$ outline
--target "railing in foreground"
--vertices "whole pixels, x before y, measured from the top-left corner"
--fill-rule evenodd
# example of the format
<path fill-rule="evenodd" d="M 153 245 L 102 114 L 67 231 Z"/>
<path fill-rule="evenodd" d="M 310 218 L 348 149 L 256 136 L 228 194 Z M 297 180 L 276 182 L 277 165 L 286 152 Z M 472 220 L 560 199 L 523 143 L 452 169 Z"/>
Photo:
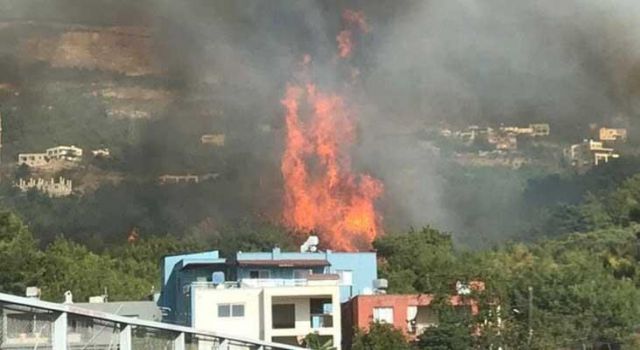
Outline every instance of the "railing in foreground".
<path fill-rule="evenodd" d="M 15 350 L 28 349 L 39 349 L 66 350 L 70 349 L 105 350 L 227 350 L 298 350 L 303 348 L 206 331 L 197 330 L 192 328 L 115 315 L 76 307 L 72 304 L 58 304 L 0 293 L 0 350 L 11 349 Z"/>

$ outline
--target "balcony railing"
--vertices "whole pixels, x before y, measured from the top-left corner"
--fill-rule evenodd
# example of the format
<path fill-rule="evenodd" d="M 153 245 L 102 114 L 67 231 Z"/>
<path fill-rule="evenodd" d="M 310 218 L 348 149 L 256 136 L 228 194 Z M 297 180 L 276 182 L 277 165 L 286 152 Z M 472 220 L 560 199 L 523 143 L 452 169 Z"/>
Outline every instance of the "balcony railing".
<path fill-rule="evenodd" d="M 308 286 L 308 279 L 242 279 L 240 282 L 241 287 L 246 288 L 251 288 L 274 287 L 293 287 Z"/>
<path fill-rule="evenodd" d="M 333 316 L 330 314 L 312 314 L 311 317 L 311 329 L 325 328 L 329 328 L 333 327 Z"/>
<path fill-rule="evenodd" d="M 221 284 L 215 284 L 211 282 L 198 282 L 200 281 L 193 282 L 189 285 L 184 285 L 184 292 L 186 293 L 189 287 L 200 288 L 232 289 L 235 288 L 249 288 L 282 287 L 301 287 L 309 285 L 309 281 L 305 279 L 243 279 L 238 282 L 225 282 Z"/>

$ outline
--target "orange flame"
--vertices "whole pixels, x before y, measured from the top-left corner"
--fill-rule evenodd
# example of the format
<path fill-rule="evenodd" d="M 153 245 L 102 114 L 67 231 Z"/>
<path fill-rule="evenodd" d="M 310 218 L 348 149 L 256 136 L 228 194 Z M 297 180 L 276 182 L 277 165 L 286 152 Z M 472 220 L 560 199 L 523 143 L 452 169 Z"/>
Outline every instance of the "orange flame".
<path fill-rule="evenodd" d="M 364 33 L 369 33 L 370 29 L 365 16 L 362 11 L 357 11 L 349 9 L 346 9 L 342 15 L 344 21 L 349 24 L 355 25 Z"/>
<path fill-rule="evenodd" d="M 353 50 L 353 32 L 352 30 L 354 27 L 362 33 L 368 33 L 370 29 L 363 12 L 348 9 L 343 12 L 342 17 L 347 29 L 343 30 L 337 35 L 336 39 L 338 46 L 338 54 L 340 58 L 345 59 L 351 57 Z"/>
<path fill-rule="evenodd" d="M 338 44 L 338 53 L 339 57 L 344 59 L 350 57 L 353 51 L 352 32 L 348 30 L 342 30 L 338 35 L 336 39 Z"/>
<path fill-rule="evenodd" d="M 286 225 L 298 230 L 315 231 L 334 249 L 349 251 L 368 249 L 374 238 L 381 233 L 381 218 L 377 215 L 374 204 L 376 199 L 382 194 L 383 186 L 379 181 L 368 175 L 354 175 L 351 171 L 348 150 L 354 139 L 354 129 L 352 117 L 340 96 L 319 92 L 315 86 L 310 84 L 305 87 L 289 85 L 282 103 L 286 111 L 287 140 L 281 166 L 285 184 L 284 221 Z M 306 123 L 300 117 L 301 113 L 309 114 Z"/>
<path fill-rule="evenodd" d="M 383 193 L 383 184 L 369 175 L 352 173 L 349 149 L 353 143 L 355 135 L 353 115 L 339 95 L 319 91 L 314 84 L 292 84 L 287 87 L 285 96 L 281 102 L 285 109 L 286 125 L 286 148 L 281 161 L 281 169 L 284 180 L 284 207 L 283 220 L 287 226 L 300 231 L 316 231 L 331 248 L 347 251 L 368 250 L 376 236 L 383 233 L 381 226 L 382 218 L 376 213 L 375 202 Z M 353 51 L 353 34 L 349 28 L 355 27 L 365 34 L 369 29 L 363 12 L 347 10 L 342 15 L 347 28 L 337 36 L 339 58 L 349 58 Z M 304 54 L 302 71 L 307 73 L 311 57 Z M 351 80 L 355 79 L 360 71 L 352 68 Z"/>

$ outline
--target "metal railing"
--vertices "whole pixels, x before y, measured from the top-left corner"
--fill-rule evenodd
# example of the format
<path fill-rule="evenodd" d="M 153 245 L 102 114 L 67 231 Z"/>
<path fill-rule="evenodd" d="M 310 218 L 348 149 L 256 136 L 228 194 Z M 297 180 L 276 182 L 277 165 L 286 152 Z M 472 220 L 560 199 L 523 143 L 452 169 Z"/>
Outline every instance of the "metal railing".
<path fill-rule="evenodd" d="M 189 287 L 210 288 L 219 288 L 223 289 L 238 288 L 262 288 L 285 287 L 303 287 L 309 285 L 309 281 L 306 279 L 243 279 L 238 282 L 225 282 L 219 285 L 209 282 L 197 281 L 185 286 L 185 292 Z"/>
<path fill-rule="evenodd" d="M 0 350 L 10 349 L 19 350 L 25 349 L 58 350 L 80 349 L 85 350 L 228 350 L 299 350 L 303 348 L 288 345 L 223 334 L 216 332 L 198 330 L 193 328 L 121 316 L 80 308 L 70 304 L 60 304 L 0 293 Z"/>

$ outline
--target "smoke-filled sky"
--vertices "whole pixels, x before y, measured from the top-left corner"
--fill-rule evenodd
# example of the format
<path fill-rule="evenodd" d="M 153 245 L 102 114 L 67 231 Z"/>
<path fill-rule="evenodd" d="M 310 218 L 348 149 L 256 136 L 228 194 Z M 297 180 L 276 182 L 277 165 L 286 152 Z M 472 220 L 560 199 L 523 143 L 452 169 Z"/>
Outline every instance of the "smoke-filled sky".
<path fill-rule="evenodd" d="M 461 229 L 455 214 L 442 207 L 442 182 L 438 156 L 432 154 L 428 145 L 419 143 L 414 131 L 426 126 L 503 123 L 551 122 L 552 127 L 576 141 L 588 123 L 605 121 L 626 124 L 636 119 L 640 108 L 640 2 L 633 0 L 557 0 L 521 1 L 505 0 L 325 1 L 149 0 L 130 5 L 131 1 L 79 1 L 75 0 L 15 1 L 1 0 L 0 4 L 15 16 L 103 25 L 118 24 L 140 24 L 151 26 L 157 63 L 165 68 L 178 94 L 187 99 L 212 98 L 239 114 L 226 118 L 224 129 L 237 128 L 258 129 L 267 126 L 275 130 L 273 139 L 256 138 L 249 132 L 241 147 L 277 164 L 281 154 L 283 112 L 280 103 L 287 82 L 293 80 L 303 54 L 312 55 L 314 74 L 322 85 L 341 91 L 358 112 L 358 143 L 354 150 L 356 167 L 382 179 L 386 187 L 386 202 L 382 206 L 402 219 L 390 218 L 385 220 L 401 227 L 434 223 L 453 229 Z M 341 29 L 341 12 L 346 8 L 364 10 L 372 31 L 358 38 L 356 51 L 348 66 L 358 68 L 360 74 L 357 82 L 345 87 L 350 70 L 336 62 L 336 36 Z"/>

